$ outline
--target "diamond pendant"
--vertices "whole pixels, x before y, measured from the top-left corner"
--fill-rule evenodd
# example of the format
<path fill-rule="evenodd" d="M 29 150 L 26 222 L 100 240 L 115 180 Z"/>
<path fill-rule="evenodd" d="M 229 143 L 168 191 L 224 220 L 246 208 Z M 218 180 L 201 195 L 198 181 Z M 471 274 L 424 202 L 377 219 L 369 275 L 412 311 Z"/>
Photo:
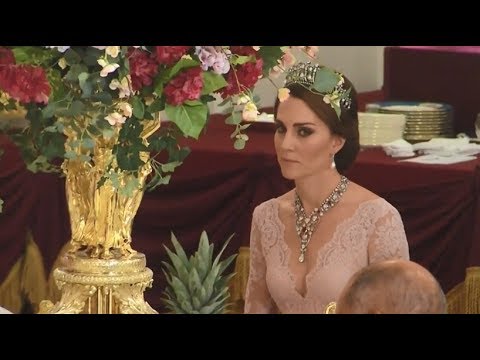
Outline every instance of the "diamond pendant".
<path fill-rule="evenodd" d="M 305 258 L 304 257 L 304 252 L 301 252 L 301 253 L 298 260 L 299 260 L 300 263 L 303 263 Z"/>

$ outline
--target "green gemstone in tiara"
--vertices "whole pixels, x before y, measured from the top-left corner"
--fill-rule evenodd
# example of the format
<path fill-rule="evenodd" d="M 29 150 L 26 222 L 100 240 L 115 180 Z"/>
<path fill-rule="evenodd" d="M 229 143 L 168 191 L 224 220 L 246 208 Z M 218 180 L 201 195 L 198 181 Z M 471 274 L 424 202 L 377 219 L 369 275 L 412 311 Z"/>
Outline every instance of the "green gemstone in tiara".
<path fill-rule="evenodd" d="M 327 67 L 316 64 L 306 63 L 300 62 L 291 67 L 288 71 L 285 82 L 286 87 L 293 84 L 299 84 L 315 94 L 323 95 L 323 101 L 334 109 L 339 119 L 340 119 L 342 108 L 350 110 L 352 101 L 350 94 L 351 88 L 346 89 L 343 75 Z"/>

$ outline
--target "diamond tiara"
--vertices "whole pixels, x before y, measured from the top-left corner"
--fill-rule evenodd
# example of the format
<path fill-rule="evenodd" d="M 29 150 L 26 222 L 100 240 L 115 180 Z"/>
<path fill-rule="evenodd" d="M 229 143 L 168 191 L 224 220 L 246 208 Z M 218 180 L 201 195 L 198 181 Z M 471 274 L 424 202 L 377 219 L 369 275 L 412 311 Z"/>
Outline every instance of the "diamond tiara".
<path fill-rule="evenodd" d="M 336 112 L 339 119 L 341 114 L 342 108 L 350 109 L 352 102 L 350 95 L 351 88 L 346 89 L 344 78 L 342 74 L 319 64 L 304 63 L 300 62 L 291 67 L 288 71 L 285 82 L 285 86 L 287 87 L 293 84 L 299 84 L 316 94 L 323 95 L 323 101 L 331 106 Z"/>

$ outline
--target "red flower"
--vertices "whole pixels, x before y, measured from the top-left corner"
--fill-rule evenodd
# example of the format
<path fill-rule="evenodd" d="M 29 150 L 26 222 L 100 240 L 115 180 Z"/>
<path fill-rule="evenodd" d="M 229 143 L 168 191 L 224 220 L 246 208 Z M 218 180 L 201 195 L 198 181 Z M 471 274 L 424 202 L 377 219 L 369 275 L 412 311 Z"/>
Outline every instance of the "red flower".
<path fill-rule="evenodd" d="M 233 54 L 236 54 L 242 56 L 252 56 L 252 55 L 258 59 L 259 58 L 258 53 L 258 52 L 254 50 L 252 46 L 232 46 L 231 45 L 230 50 Z"/>
<path fill-rule="evenodd" d="M 201 75 L 202 71 L 200 67 L 195 67 L 184 71 L 171 80 L 167 85 L 164 90 L 166 97 L 166 101 L 168 104 L 176 106 L 182 104 L 188 100 L 196 100 L 200 98 L 203 87 L 203 79 Z"/>
<path fill-rule="evenodd" d="M 228 73 L 226 78 L 228 85 L 221 90 L 221 96 L 224 98 L 237 94 L 241 92 L 246 88 L 252 88 L 257 82 L 259 78 L 262 74 L 263 66 L 263 59 L 257 59 L 255 63 L 250 62 L 240 65 L 235 69 L 232 68 Z"/>
<path fill-rule="evenodd" d="M 132 87 L 134 91 L 139 90 L 145 86 L 151 85 L 153 81 L 152 79 L 157 75 L 158 69 L 158 65 L 152 57 L 150 57 L 148 53 L 139 49 L 130 48 L 128 56 L 129 56 L 130 73 L 132 81 Z"/>
<path fill-rule="evenodd" d="M 159 64 L 170 65 L 176 63 L 181 57 L 187 53 L 191 46 L 156 46 L 156 58 Z"/>
<path fill-rule="evenodd" d="M 15 58 L 13 53 L 11 49 L 0 47 L 0 65 L 6 65 L 15 64 Z"/>
<path fill-rule="evenodd" d="M 0 73 L 0 87 L 14 99 L 23 103 L 28 103 L 33 102 L 47 104 L 51 89 L 43 68 L 31 66 L 32 65 L 7 65 Z"/>

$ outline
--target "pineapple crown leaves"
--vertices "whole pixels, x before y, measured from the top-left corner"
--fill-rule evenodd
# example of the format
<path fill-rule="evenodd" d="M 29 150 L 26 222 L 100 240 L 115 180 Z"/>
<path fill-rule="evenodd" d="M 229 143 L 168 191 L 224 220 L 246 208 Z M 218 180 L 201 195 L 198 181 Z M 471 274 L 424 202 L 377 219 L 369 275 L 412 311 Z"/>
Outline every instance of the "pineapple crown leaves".
<path fill-rule="evenodd" d="M 224 260 L 220 260 L 223 253 L 233 235 L 227 239 L 217 256 L 213 260 L 214 245 L 209 243 L 207 233 L 203 230 L 197 251 L 189 258 L 173 233 L 171 235 L 171 239 L 175 252 L 164 246 L 171 263 L 163 262 L 164 267 L 163 271 L 168 284 L 165 290 L 163 301 L 170 311 L 176 313 L 223 313 L 227 306 L 226 302 L 229 296 L 228 287 L 229 281 L 235 274 L 222 275 L 238 254 L 233 254 Z"/>

